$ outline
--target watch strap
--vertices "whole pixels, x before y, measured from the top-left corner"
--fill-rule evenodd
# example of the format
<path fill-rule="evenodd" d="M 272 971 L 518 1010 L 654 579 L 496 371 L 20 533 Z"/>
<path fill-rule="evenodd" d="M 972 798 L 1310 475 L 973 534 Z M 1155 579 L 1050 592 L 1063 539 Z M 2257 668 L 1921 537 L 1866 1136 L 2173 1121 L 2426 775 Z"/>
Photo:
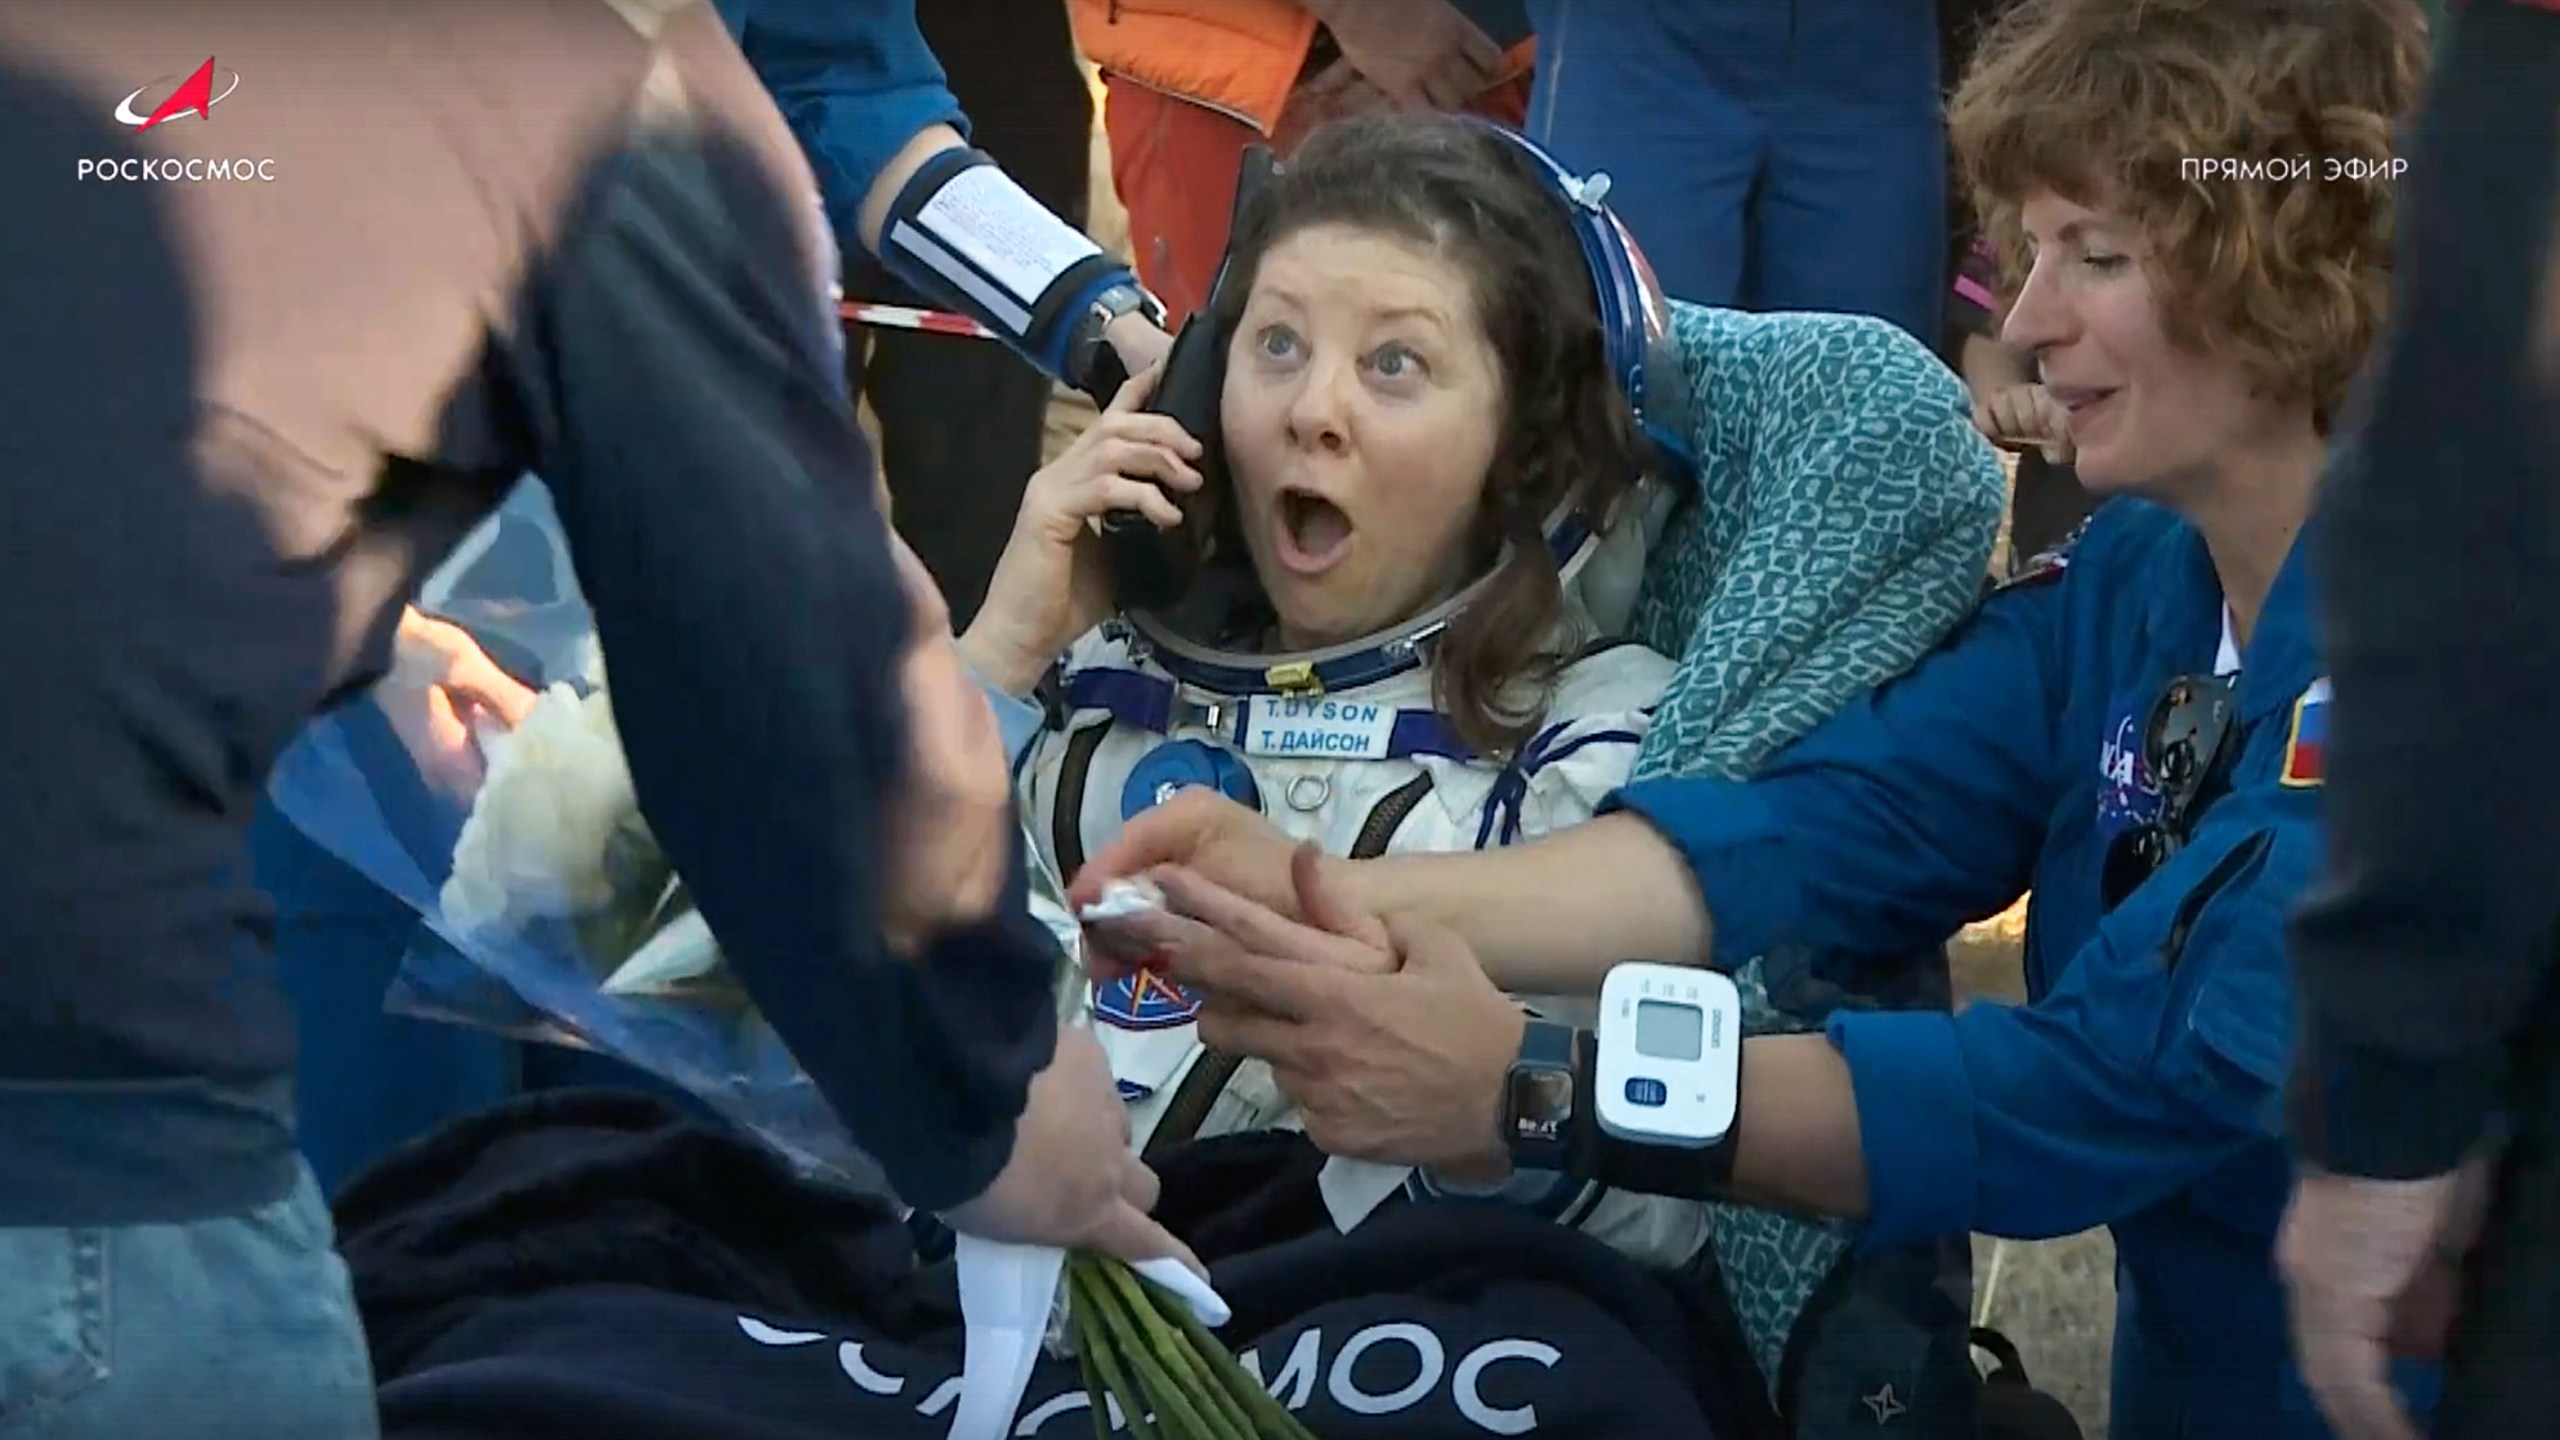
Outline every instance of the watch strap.
<path fill-rule="evenodd" d="M 1544 1019 L 1531 1012 L 1526 1019 L 1516 1063 L 1564 1069 L 1576 1064 L 1576 1031 L 1573 1027 Z"/>
<path fill-rule="evenodd" d="M 1517 1102 L 1535 1076 L 1569 1077 L 1574 1063 L 1574 1029 L 1527 1014 L 1516 1058 L 1506 1074 L 1502 1114 L 1504 1143 L 1518 1169 L 1561 1173 L 1569 1163 L 1569 1149 L 1574 1133 L 1583 1127 L 1583 1113 L 1569 1098 L 1558 1134 L 1546 1139 L 1531 1134 Z"/>
<path fill-rule="evenodd" d="M 1597 1104 L 1598 1036 L 1588 1031 L 1576 1031 L 1573 1070 L 1575 1090 L 1574 1111 L 1578 1121 L 1570 1131 L 1569 1173 L 1624 1191 L 1661 1197 L 1704 1200 L 1722 1198 L 1730 1182 L 1742 1126 L 1739 1106 L 1734 1122 L 1714 1145 L 1694 1149 L 1665 1145 L 1649 1145 L 1609 1135 L 1599 1121 Z M 1740 1065 L 1748 1045 L 1737 1050 L 1737 1094 L 1741 1083 Z"/>

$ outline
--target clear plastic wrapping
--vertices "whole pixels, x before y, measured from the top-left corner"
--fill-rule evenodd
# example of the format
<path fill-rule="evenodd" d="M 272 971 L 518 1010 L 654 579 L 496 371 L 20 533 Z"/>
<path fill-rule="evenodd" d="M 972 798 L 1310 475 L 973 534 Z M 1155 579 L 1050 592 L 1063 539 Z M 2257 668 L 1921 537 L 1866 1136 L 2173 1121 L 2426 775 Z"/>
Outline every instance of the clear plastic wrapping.
<path fill-rule="evenodd" d="M 814 1174 L 866 1188 L 879 1186 L 879 1169 L 858 1147 L 723 964 L 716 944 L 642 818 L 608 703 L 607 681 L 554 511 L 539 484 L 529 479 L 424 588 L 418 608 L 464 629 L 504 667 L 541 692 L 518 726 L 473 722 L 478 764 L 458 768 L 417 754 L 369 696 L 315 721 L 280 760 L 270 789 L 275 806 L 306 834 L 418 910 L 425 922 L 386 1001 L 397 1010 L 525 1039 L 608 1052 L 689 1091 Z M 1080 998 L 1079 936 L 1055 877 L 1042 872 L 1028 838 L 1034 908 L 1060 942 L 1067 974 L 1059 993 Z"/>

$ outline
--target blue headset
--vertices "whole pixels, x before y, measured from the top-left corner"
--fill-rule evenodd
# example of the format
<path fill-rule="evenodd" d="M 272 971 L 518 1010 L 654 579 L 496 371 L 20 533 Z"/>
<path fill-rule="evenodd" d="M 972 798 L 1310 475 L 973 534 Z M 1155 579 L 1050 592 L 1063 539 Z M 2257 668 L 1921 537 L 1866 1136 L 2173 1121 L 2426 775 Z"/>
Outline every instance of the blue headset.
<path fill-rule="evenodd" d="M 1606 174 L 1576 175 L 1535 142 L 1510 128 L 1476 116 L 1469 122 L 1514 144 L 1563 204 L 1592 276 L 1608 365 L 1667 478 L 1684 486 L 1695 479 L 1698 467 L 1691 424 L 1691 390 L 1671 331 L 1668 298 L 1632 234 L 1604 202 L 1611 182 Z"/>

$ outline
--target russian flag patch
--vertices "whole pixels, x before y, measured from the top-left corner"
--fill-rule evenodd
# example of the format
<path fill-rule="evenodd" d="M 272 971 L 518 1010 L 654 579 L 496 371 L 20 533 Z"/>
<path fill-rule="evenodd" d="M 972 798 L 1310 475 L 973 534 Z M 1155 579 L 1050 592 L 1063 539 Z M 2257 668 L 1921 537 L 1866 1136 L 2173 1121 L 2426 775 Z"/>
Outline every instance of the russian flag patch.
<path fill-rule="evenodd" d="M 2322 785 L 2325 775 L 2325 743 L 2332 696 L 2331 682 L 2325 675 L 2307 688 L 2294 704 L 2280 779 L 2286 786 L 2309 787 Z"/>

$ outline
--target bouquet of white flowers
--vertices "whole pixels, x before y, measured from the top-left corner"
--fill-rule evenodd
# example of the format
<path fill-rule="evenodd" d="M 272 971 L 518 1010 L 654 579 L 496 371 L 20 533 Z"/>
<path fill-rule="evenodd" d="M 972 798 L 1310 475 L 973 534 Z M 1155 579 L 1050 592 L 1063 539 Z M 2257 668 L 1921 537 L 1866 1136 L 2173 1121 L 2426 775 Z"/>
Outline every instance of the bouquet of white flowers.
<path fill-rule="evenodd" d="M 429 1017 L 609 1053 L 690 1091 L 817 1177 L 867 1190 L 886 1190 L 881 1177 L 724 965 L 718 943 L 643 818 L 611 711 L 607 677 L 545 496 L 530 485 L 491 526 L 526 525 L 552 556 L 550 591 L 527 594 L 519 546 L 517 571 L 474 588 L 475 562 L 504 549 L 478 537 L 421 599 L 544 687 L 513 726 L 479 728 L 476 784 L 461 792 L 422 780 L 427 765 L 361 705 L 315 723 L 282 760 L 271 789 L 279 808 L 315 839 L 418 908 L 441 943 L 413 947 L 392 999 Z M 1033 1252 L 963 1239 L 962 1293 L 1001 1296 L 980 1308 L 1014 1315 L 1002 1324 L 971 1311 L 970 1386 L 954 1424 L 1004 1434 L 1029 1366 L 1016 1344 L 1074 1353 L 1085 1369 L 1099 1415 L 1112 1405 L 1148 1440 L 1245 1440 L 1305 1433 L 1202 1325 L 1224 1322 L 1223 1306 L 1190 1276 L 1150 1264 L 1144 1276 L 1099 1255 Z M 1083 933 L 1031 836 L 1023 835 L 1032 909 L 1057 941 L 1060 1022 L 1090 1023 Z"/>

